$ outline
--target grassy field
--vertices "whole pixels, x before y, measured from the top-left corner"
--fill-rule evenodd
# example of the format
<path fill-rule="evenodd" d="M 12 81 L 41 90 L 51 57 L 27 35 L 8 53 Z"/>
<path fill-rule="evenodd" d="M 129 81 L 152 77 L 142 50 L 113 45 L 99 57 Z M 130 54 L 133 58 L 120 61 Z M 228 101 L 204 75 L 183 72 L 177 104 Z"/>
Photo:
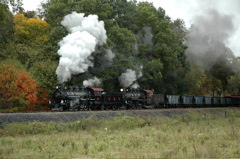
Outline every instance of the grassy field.
<path fill-rule="evenodd" d="M 169 118 L 155 118 L 125 117 L 120 117 L 108 119 L 87 119 L 82 121 L 70 123 L 55 123 L 51 122 L 47 123 L 35 122 L 27 124 L 22 124 L 16 123 L 7 125 L 0 129 L 0 158 L 60 158 L 150 158 L 236 158 L 240 157 L 240 111 L 224 116 L 202 116 L 198 115 L 192 116 L 177 117 L 173 119 Z"/>

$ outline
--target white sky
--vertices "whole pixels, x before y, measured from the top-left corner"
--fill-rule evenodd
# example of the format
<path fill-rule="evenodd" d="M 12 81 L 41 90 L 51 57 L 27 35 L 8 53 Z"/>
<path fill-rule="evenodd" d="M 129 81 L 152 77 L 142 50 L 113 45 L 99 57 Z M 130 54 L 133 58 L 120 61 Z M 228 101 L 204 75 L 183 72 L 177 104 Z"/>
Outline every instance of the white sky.
<path fill-rule="evenodd" d="M 170 16 L 173 20 L 179 18 L 184 20 L 188 29 L 191 25 L 194 17 L 202 13 L 207 9 L 214 9 L 218 11 L 219 13 L 223 14 L 232 15 L 234 18 L 234 22 L 236 31 L 233 34 L 227 43 L 227 46 L 233 51 L 235 55 L 240 56 L 240 4 L 240 0 L 137 0 L 140 1 L 145 1 L 152 2 L 156 8 L 161 7 L 166 11 L 166 14 Z M 23 7 L 27 10 L 34 10 L 38 7 L 40 6 L 40 2 L 43 1 L 47 1 L 45 0 L 23 0 L 24 5 Z"/>

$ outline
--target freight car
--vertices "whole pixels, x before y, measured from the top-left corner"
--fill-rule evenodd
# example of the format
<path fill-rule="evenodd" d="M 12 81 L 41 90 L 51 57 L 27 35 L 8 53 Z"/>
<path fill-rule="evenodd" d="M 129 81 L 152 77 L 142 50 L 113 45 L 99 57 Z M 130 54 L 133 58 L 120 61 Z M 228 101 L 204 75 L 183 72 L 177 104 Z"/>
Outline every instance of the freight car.
<path fill-rule="evenodd" d="M 88 87 L 73 87 L 63 88 L 60 84 L 57 88 L 53 94 L 52 99 L 50 102 L 50 109 L 53 110 L 63 111 L 64 110 L 106 110 L 111 109 L 115 110 L 120 109 L 131 109 L 154 108 L 171 108 L 204 107 L 219 107 L 240 106 L 240 96 L 236 96 L 228 95 L 224 97 L 197 96 L 168 95 L 164 94 L 154 94 L 154 92 L 150 90 L 129 88 L 123 89 L 119 92 L 104 92 L 104 90 L 100 88 Z"/>

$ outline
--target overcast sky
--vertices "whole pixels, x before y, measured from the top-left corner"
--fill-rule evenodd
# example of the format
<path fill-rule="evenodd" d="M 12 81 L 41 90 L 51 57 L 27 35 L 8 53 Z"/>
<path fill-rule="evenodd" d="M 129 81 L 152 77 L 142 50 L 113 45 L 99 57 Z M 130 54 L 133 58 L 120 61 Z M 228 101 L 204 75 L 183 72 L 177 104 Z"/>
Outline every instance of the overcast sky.
<path fill-rule="evenodd" d="M 228 47 L 233 51 L 235 55 L 240 56 L 240 4 L 240 0 L 137 0 L 140 1 L 145 1 L 152 2 L 156 8 L 161 7 L 166 11 L 166 14 L 170 16 L 173 20 L 179 18 L 184 20 L 186 24 L 187 27 L 189 28 L 194 21 L 195 16 L 204 15 L 208 9 L 213 9 L 219 12 L 220 14 L 225 15 L 230 15 L 232 18 L 235 29 L 229 39 L 225 42 Z M 25 10 L 34 10 L 38 7 L 39 7 L 41 1 L 46 1 L 44 0 L 31 0 L 23 0 Z"/>

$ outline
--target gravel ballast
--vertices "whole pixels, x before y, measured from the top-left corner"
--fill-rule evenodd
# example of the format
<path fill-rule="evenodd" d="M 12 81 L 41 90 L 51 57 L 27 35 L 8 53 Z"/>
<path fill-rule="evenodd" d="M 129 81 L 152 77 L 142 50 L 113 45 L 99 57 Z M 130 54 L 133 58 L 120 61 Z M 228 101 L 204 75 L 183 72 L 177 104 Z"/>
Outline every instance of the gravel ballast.
<path fill-rule="evenodd" d="M 192 115 L 196 114 L 201 115 L 215 115 L 224 116 L 230 113 L 240 110 L 240 108 L 238 107 L 232 107 L 230 108 L 195 108 L 173 109 L 162 109 L 140 110 L 130 110 L 108 111 L 89 111 L 67 112 L 49 112 L 27 113 L 0 113 L 0 126 L 7 124 L 16 122 L 25 123 L 37 121 L 42 122 L 69 122 L 82 120 L 88 118 L 109 118 L 121 116 L 130 116 L 149 117 L 147 116 L 170 117 L 183 116 L 187 114 L 192 114 Z"/>

